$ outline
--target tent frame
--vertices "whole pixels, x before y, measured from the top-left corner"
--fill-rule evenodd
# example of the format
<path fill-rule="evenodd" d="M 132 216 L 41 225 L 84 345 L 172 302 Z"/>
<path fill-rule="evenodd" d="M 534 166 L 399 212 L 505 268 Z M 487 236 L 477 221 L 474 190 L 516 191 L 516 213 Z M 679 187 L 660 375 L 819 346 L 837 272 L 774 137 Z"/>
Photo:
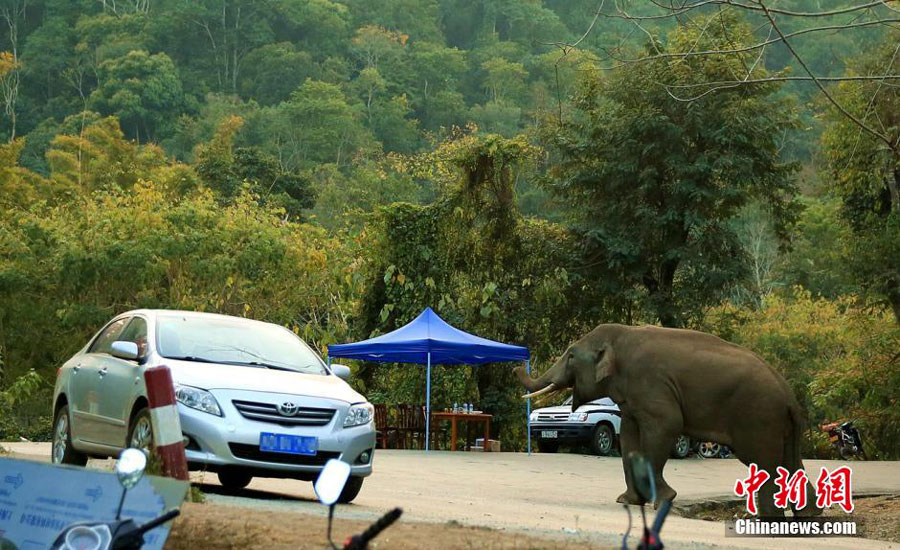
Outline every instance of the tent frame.
<path fill-rule="evenodd" d="M 426 439 L 425 452 L 428 453 L 430 449 L 430 418 L 431 372 L 431 353 L 428 351 L 426 367 L 427 368 L 426 385 Z M 526 400 L 526 423 L 527 445 L 527 453 L 530 457 L 532 453 L 531 428 L 531 397 Z M 530 365 L 530 359 L 525 360 L 526 373 L 530 375 L 531 370 Z M 331 370 L 331 356 L 329 355 L 327 359 L 328 368 Z"/>

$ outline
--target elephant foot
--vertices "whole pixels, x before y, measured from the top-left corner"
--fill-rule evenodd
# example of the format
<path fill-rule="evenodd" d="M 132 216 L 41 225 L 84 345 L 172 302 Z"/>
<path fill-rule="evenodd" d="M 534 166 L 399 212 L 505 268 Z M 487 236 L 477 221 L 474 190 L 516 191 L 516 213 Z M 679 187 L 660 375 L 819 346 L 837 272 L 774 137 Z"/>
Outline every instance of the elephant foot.
<path fill-rule="evenodd" d="M 654 509 L 658 509 L 661 502 L 667 500 L 671 501 L 675 499 L 677 492 L 673 489 L 667 485 L 657 488 L 657 499 L 654 505 Z"/>
<path fill-rule="evenodd" d="M 627 505 L 643 505 L 642 500 L 636 492 L 630 490 L 626 490 L 626 491 L 617 497 L 616 502 Z"/>

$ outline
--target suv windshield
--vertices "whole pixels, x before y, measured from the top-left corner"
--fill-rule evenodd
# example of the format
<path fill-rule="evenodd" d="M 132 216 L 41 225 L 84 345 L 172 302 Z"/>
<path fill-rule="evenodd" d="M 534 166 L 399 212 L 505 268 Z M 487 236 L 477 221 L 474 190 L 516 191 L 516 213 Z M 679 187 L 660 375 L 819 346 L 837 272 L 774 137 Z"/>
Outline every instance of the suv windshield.
<path fill-rule="evenodd" d="M 318 357 L 305 343 L 292 333 L 278 326 L 236 318 L 218 317 L 164 316 L 157 319 L 157 350 L 161 356 L 172 359 L 179 359 L 204 363 L 216 363 L 294 371 L 310 374 L 325 375 L 327 371 Z"/>

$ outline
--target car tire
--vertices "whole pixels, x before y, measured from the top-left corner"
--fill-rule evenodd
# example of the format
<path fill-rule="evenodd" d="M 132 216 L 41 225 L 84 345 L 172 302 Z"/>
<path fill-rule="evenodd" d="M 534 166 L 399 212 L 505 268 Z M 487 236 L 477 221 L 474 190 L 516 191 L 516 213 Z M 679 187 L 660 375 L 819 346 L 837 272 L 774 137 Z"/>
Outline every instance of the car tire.
<path fill-rule="evenodd" d="M 677 459 L 682 459 L 686 458 L 690 455 L 692 447 L 692 443 L 689 437 L 683 434 L 678 436 L 673 447 L 672 456 Z"/>
<path fill-rule="evenodd" d="M 612 427 L 604 423 L 598 423 L 595 427 L 592 433 L 591 446 L 591 450 L 596 454 L 600 456 L 609 456 L 613 451 L 615 447 L 615 436 Z"/>
<path fill-rule="evenodd" d="M 559 443 L 554 441 L 550 441 L 538 440 L 537 443 L 538 450 L 542 453 L 554 453 L 558 452 L 559 447 Z"/>
<path fill-rule="evenodd" d="M 228 491 L 237 491 L 246 487 L 251 481 L 253 476 L 243 470 L 235 468 L 227 468 L 218 472 L 217 476 L 221 485 Z"/>
<path fill-rule="evenodd" d="M 338 499 L 338 503 L 345 504 L 349 504 L 357 497 L 361 490 L 364 478 L 355 476 L 351 476 L 345 485 Z"/>
<path fill-rule="evenodd" d="M 68 406 L 66 405 L 59 409 L 54 420 L 51 453 L 51 461 L 55 464 L 63 464 L 83 466 L 87 464 L 88 456 L 79 452 L 72 446 L 71 435 L 71 425 Z"/>
<path fill-rule="evenodd" d="M 128 436 L 126 442 L 126 446 L 130 448 L 137 448 L 145 452 L 149 457 L 154 449 L 153 434 L 151 417 L 149 408 L 144 407 L 135 414 L 131 420 L 128 431 Z"/>
<path fill-rule="evenodd" d="M 698 454 L 703 458 L 719 458 L 721 450 L 720 444 L 713 442 L 701 442 L 698 447 Z"/>

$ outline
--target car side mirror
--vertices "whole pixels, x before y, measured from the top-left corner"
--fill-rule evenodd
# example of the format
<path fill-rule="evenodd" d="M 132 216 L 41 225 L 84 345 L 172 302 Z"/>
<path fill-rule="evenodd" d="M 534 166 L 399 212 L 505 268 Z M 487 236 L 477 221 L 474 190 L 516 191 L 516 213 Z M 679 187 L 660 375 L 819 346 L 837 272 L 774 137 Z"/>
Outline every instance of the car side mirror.
<path fill-rule="evenodd" d="M 332 364 L 331 369 L 334 374 L 345 381 L 350 379 L 351 373 L 351 369 L 344 365 L 336 364 Z"/>
<path fill-rule="evenodd" d="M 111 345 L 111 355 L 118 358 L 128 360 L 137 360 L 139 357 L 139 351 L 137 343 L 126 341 L 114 341 Z"/>
<path fill-rule="evenodd" d="M 642 499 L 642 504 L 647 503 L 655 503 L 657 498 L 655 479 L 651 463 L 642 454 L 633 451 L 629 453 L 627 458 L 630 466 L 631 485 Z"/>

